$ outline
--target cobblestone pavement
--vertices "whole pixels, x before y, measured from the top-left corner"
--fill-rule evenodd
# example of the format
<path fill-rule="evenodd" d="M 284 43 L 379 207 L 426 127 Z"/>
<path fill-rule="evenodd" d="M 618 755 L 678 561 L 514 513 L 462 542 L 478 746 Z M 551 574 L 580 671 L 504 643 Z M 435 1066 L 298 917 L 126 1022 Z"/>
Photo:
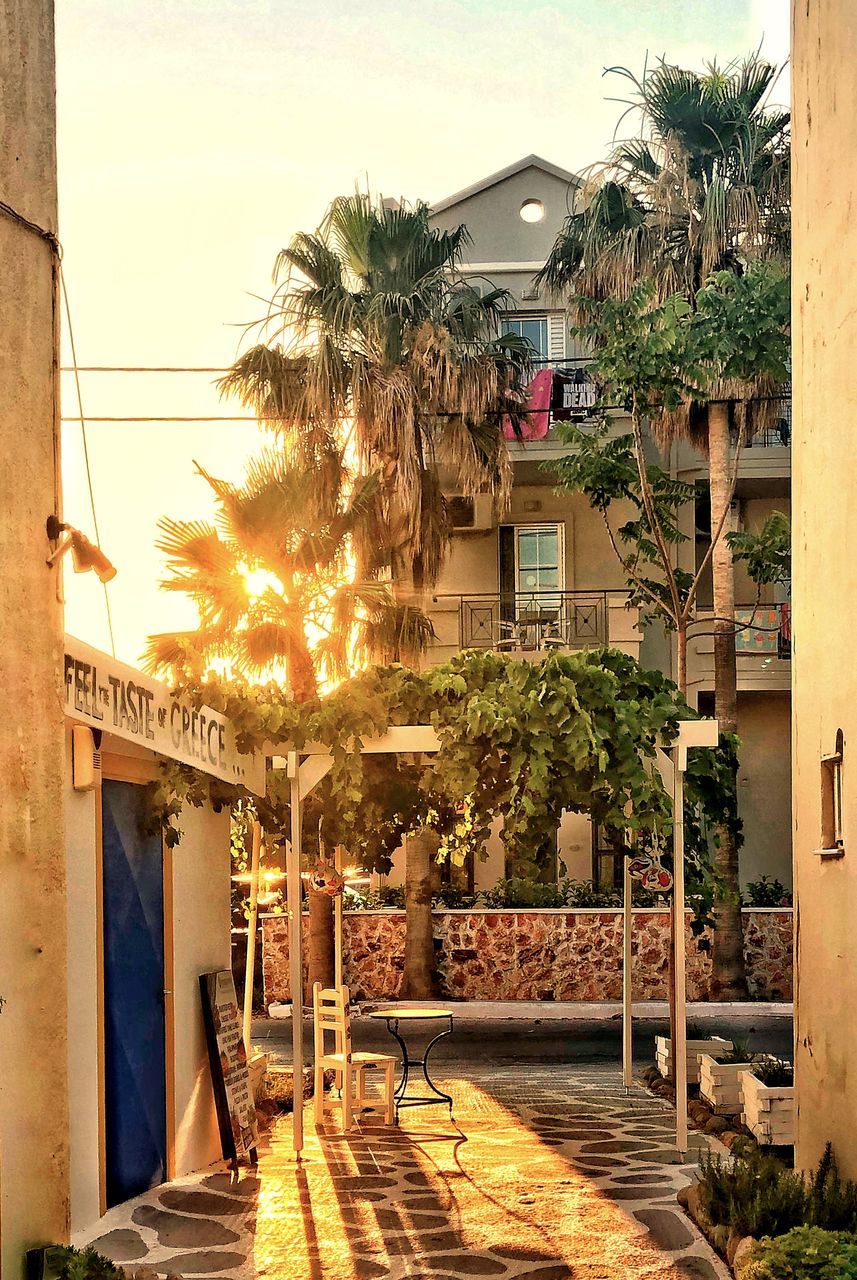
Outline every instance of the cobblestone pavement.
<path fill-rule="evenodd" d="M 91 1239 L 100 1250 L 128 1266 L 147 1266 L 162 1274 L 247 1280 L 256 1275 L 296 1280 L 451 1280 L 472 1276 L 512 1280 L 711 1280 L 728 1277 L 727 1270 L 674 1203 L 677 1189 L 693 1177 L 694 1166 L 681 1163 L 672 1144 L 674 1113 L 640 1087 L 625 1095 L 616 1067 L 477 1069 L 444 1081 L 455 1100 L 456 1125 L 450 1124 L 444 1106 L 403 1111 L 401 1128 L 390 1130 L 369 1114 L 346 1136 L 333 1119 L 317 1136 L 307 1109 L 307 1144 L 300 1167 L 291 1157 L 289 1117 L 276 1122 L 263 1145 L 257 1177 L 244 1172 L 237 1186 L 221 1171 L 163 1186 L 109 1213 Z"/>

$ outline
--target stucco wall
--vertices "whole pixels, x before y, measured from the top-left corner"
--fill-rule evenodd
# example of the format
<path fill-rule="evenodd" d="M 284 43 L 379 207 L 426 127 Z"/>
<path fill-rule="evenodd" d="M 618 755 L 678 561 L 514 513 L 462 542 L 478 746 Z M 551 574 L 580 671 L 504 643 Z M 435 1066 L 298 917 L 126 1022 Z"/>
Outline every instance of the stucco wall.
<path fill-rule="evenodd" d="M 544 262 L 568 211 L 569 186 L 567 181 L 543 170 L 530 166 L 506 180 L 466 198 L 452 207 L 432 215 L 432 225 L 441 228 L 453 228 L 464 222 L 467 226 L 471 239 L 464 255 L 467 261 L 479 263 Z M 525 222 L 519 215 L 521 204 L 528 199 L 541 199 L 545 210 L 544 220 L 534 223 Z"/>
<path fill-rule="evenodd" d="M 68 887 L 68 1018 L 73 1034 L 68 1066 L 71 1224 L 73 1233 L 91 1224 L 99 1217 L 99 1038 L 98 997 L 101 981 L 98 962 L 97 845 L 97 800 L 95 792 L 76 793 L 67 775 L 65 817 Z M 71 725 L 67 729 L 67 760 L 71 763 Z"/>
<path fill-rule="evenodd" d="M 455 998 L 485 1000 L 615 1001 L 622 998 L 622 913 L 601 910 L 543 911 L 445 911 L 433 913 L 436 959 L 442 993 Z M 404 912 L 346 912 L 343 931 L 344 977 L 354 999 L 396 998 L 403 971 L 405 924 Z M 745 912 L 745 952 L 752 995 L 760 999 L 791 999 L 791 910 L 753 910 Z M 634 996 L 640 1000 L 665 1000 L 669 928 L 668 912 L 634 910 Z M 263 919 L 263 964 L 266 1003 L 290 999 L 288 960 L 288 924 L 285 916 L 268 916 Z M 687 939 L 688 998 L 706 1000 L 711 956 L 692 937 L 688 916 Z"/>
<path fill-rule="evenodd" d="M 5 1280 L 21 1276 L 23 1249 L 46 1239 L 65 1239 L 69 1228 L 66 989 L 62 980 L 66 962 L 66 894 L 62 797 L 63 721 L 59 692 L 62 655 L 62 621 L 55 573 L 46 568 L 45 520 L 57 505 L 53 305 L 53 254 L 45 239 L 0 213 L 0 514 L 0 664 L 0 774 L 3 790 L 0 818 L 0 1033 L 0 1268 Z M 56 231 L 55 89 L 52 0 L 0 0 L 0 75 L 3 127 L 0 131 L 0 169 L 3 200 L 41 227 Z"/>
<path fill-rule="evenodd" d="M 793 210 L 794 560 L 794 865 L 798 920 L 796 1053 L 797 1115 L 797 1160 L 803 1167 L 816 1162 L 826 1141 L 833 1139 L 843 1172 L 857 1178 L 857 954 L 854 949 L 857 914 L 857 702 L 854 655 L 854 603 L 857 598 L 857 508 L 852 424 L 857 418 L 857 220 L 854 215 L 857 180 L 857 29 L 853 0 L 812 0 L 793 6 Z M 817 857 L 821 833 L 821 755 L 833 752 L 838 727 L 844 734 L 843 804 L 845 856 L 834 862 Z"/>

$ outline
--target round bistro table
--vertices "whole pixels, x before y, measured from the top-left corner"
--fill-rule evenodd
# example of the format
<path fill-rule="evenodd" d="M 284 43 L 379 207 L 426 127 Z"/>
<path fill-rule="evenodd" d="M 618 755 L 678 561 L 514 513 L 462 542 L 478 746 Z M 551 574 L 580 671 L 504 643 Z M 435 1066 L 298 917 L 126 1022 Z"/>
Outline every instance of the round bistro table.
<path fill-rule="evenodd" d="M 451 1096 L 438 1089 L 429 1075 L 428 1066 L 429 1053 L 439 1041 L 453 1032 L 453 1014 L 447 1010 L 415 1007 L 403 1007 L 394 1009 L 374 1011 L 368 1015 L 372 1019 L 385 1021 L 389 1032 L 398 1043 L 402 1057 L 402 1076 L 396 1088 L 394 1097 L 397 1123 L 399 1107 L 444 1104 L 449 1105 L 450 1117 L 453 1113 L 453 1100 Z M 428 1043 L 421 1058 L 411 1058 L 403 1033 L 411 1026 L 447 1023 Z M 418 1095 L 406 1096 L 411 1067 L 420 1067 L 427 1086 L 432 1096 Z"/>

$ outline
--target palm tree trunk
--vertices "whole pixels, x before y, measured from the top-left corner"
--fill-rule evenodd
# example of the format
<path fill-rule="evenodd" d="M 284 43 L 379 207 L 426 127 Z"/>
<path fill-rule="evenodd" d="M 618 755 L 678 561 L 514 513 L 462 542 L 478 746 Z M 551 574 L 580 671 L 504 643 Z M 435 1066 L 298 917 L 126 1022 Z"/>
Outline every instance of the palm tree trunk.
<path fill-rule="evenodd" d="M 712 948 L 712 976 L 710 998 L 718 1000 L 743 999 L 748 995 L 744 962 L 738 848 L 735 836 L 724 822 L 717 827 L 718 844 L 714 852 L 714 864 L 720 883 L 713 909 L 715 921 Z M 726 539 L 728 522 L 712 551 L 714 635 L 715 714 L 722 734 L 737 732 L 737 678 L 735 640 L 734 572 L 732 551 Z M 715 532 L 731 497 L 730 478 L 731 458 L 728 407 L 725 403 L 710 404 L 708 411 L 711 527 Z"/>
<path fill-rule="evenodd" d="M 319 981 L 325 989 L 333 987 L 335 976 L 334 914 L 332 897 L 310 888 L 308 895 L 309 925 L 308 952 L 308 976 L 306 998 L 310 1003 L 313 982 Z"/>
<path fill-rule="evenodd" d="M 405 916 L 406 932 L 403 976 L 401 994 L 410 999 L 431 999 L 436 993 L 434 951 L 431 905 L 432 901 L 432 866 L 438 843 L 436 834 L 430 828 L 423 828 L 406 838 L 404 846 L 405 858 Z M 393 552 L 391 563 L 394 596 L 398 604 L 423 609 L 426 602 L 419 575 L 403 550 Z M 392 512 L 398 511 L 398 498 L 394 493 L 391 503 Z M 393 526 L 397 525 L 397 518 L 393 516 Z M 405 524 L 399 516 L 398 523 Z"/>
<path fill-rule="evenodd" d="M 432 866 L 437 847 L 437 835 L 426 828 L 407 837 L 405 844 L 406 860 L 405 896 L 406 930 L 403 983 L 401 994 L 410 999 L 430 999 L 436 994 L 434 950 L 432 920 Z"/>

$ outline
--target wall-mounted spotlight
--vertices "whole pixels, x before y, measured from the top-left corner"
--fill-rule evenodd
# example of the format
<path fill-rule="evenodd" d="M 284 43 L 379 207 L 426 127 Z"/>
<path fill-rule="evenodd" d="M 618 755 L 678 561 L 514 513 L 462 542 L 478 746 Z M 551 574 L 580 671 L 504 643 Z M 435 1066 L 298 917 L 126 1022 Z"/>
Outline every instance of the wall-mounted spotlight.
<path fill-rule="evenodd" d="M 59 543 L 46 561 L 48 566 L 52 567 L 71 549 L 74 571 L 80 573 L 93 570 L 103 584 L 116 577 L 117 570 L 99 547 L 94 544 L 79 530 L 59 520 L 55 515 L 50 515 L 46 523 L 46 530 L 49 541 Z M 60 538 L 63 533 L 68 535 L 64 538 Z"/>

